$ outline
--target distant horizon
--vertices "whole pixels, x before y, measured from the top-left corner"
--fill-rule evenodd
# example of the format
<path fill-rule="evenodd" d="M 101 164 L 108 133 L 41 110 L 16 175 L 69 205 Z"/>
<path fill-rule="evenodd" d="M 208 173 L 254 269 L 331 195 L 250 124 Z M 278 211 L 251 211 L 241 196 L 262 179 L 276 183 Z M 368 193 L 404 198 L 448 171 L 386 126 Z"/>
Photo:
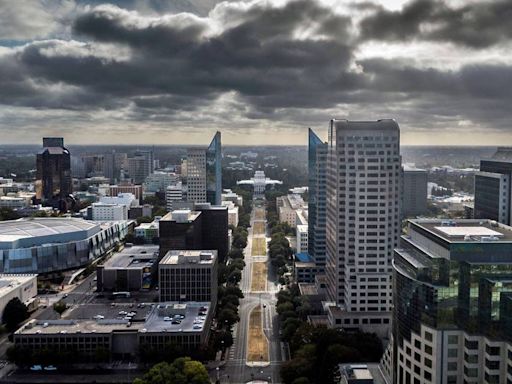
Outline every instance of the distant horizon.
<path fill-rule="evenodd" d="M 414 146 L 492 146 L 500 144 L 512 145 L 510 102 L 512 91 L 512 34 L 505 16 L 512 6 L 509 0 L 471 1 L 449 0 L 169 0 L 165 1 L 77 0 L 66 2 L 36 0 L 0 2 L 0 135 L 3 144 L 38 143 L 41 136 L 64 136 L 69 145 L 111 144 L 116 143 L 143 145 L 166 143 L 185 145 L 207 143 L 215 128 L 224 130 L 224 141 L 231 145 L 306 145 L 308 126 L 325 139 L 330 118 L 367 121 L 394 118 L 401 127 L 403 144 Z"/>

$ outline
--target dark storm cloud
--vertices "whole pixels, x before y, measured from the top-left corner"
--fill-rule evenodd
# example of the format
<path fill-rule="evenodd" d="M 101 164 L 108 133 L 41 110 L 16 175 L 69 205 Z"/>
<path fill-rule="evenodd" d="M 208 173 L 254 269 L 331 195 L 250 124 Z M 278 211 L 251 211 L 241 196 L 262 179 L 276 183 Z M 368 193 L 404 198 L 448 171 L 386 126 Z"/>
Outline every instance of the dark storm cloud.
<path fill-rule="evenodd" d="M 510 21 L 512 17 L 512 2 L 508 0 L 486 1 L 476 2 L 458 7 L 450 7 L 445 1 L 437 0 L 414 0 L 406 4 L 400 11 L 391 11 L 381 7 L 372 14 L 362 20 L 360 26 L 362 40 L 371 40 L 407 41 L 418 39 L 435 41 L 450 42 L 474 48 L 481 48 L 509 41 L 512 36 L 512 28 L 510 28 Z"/>
<path fill-rule="evenodd" d="M 91 41 L 84 46 L 74 47 L 68 42 L 55 40 L 30 44 L 9 58 L 20 71 L 25 71 L 24 76 L 40 82 L 61 83 L 104 96 L 97 99 L 97 106 L 102 106 L 105 96 L 111 96 L 118 102 L 129 102 L 145 110 L 163 108 L 179 110 L 190 110 L 226 92 L 233 91 L 248 102 L 265 106 L 274 100 L 276 108 L 297 104 L 305 107 L 333 105 L 339 101 L 324 91 L 329 87 L 351 77 L 348 68 L 353 58 L 349 32 L 350 18 L 333 14 L 329 9 L 309 0 L 295 0 L 282 7 L 256 4 L 248 8 L 226 7 L 220 17 L 229 20 L 229 26 L 213 32 L 205 19 L 183 14 L 156 18 L 141 18 L 138 14 L 112 6 L 96 7 L 78 17 L 73 26 L 76 36 Z M 112 44 L 111 59 L 96 54 L 97 44 Z M 117 60 L 115 49 L 129 49 L 128 58 Z M 84 99 L 84 104 L 94 106 L 95 99 Z"/>
<path fill-rule="evenodd" d="M 459 69 L 421 68 L 413 61 L 375 59 L 357 60 L 357 53 L 361 40 L 354 36 L 352 20 L 313 0 L 295 0 L 278 7 L 265 2 L 220 5 L 205 19 L 190 14 L 149 16 L 110 5 L 87 8 L 73 21 L 73 37 L 82 41 L 53 40 L 37 41 L 0 53 L 0 104 L 52 109 L 87 110 L 104 109 L 119 112 L 124 118 L 137 121 L 177 121 L 197 111 L 208 111 L 228 121 L 231 113 L 250 119 L 264 118 L 290 123 L 329 119 L 331 111 L 339 106 L 373 116 L 407 117 L 407 121 L 434 115 L 438 121 L 464 119 L 480 122 L 493 122 L 495 127 L 506 129 L 512 92 L 512 68 L 506 65 L 476 64 L 461 65 Z M 371 2 L 357 6 L 372 14 L 361 22 L 360 39 L 401 40 L 418 38 L 455 41 L 475 47 L 508 40 L 507 31 L 498 24 L 491 28 L 491 19 L 500 20 L 508 7 L 503 1 L 493 3 L 485 14 L 483 6 L 469 5 L 462 8 L 451 8 L 438 1 L 417 0 L 396 12 L 387 11 Z M 216 103 L 226 95 L 223 106 L 217 110 Z M 466 31 L 471 23 L 475 25 L 475 31 Z M 482 34 L 471 41 L 471 33 Z M 437 26 L 426 28 L 425 23 Z"/>

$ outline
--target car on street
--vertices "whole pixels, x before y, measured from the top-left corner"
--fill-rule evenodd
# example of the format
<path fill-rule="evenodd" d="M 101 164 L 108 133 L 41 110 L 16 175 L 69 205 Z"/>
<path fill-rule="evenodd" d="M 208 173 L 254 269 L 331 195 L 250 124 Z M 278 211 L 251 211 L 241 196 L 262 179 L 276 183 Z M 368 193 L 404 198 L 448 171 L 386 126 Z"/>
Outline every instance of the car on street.
<path fill-rule="evenodd" d="M 30 367 L 30 370 L 33 371 L 42 371 L 43 369 L 44 368 L 40 365 L 34 365 Z"/>
<path fill-rule="evenodd" d="M 172 321 L 172 318 L 168 316 L 166 316 L 162 319 L 165 321 Z"/>
<path fill-rule="evenodd" d="M 44 370 L 49 371 L 56 371 L 57 369 L 58 368 L 52 365 L 50 365 L 45 367 L 44 366 Z"/>

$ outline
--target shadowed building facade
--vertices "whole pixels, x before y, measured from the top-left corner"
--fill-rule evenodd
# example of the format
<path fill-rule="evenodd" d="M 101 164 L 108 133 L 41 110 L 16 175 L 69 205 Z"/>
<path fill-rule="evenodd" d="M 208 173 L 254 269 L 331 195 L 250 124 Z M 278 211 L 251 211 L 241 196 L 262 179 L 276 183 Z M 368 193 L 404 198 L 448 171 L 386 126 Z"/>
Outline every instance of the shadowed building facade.
<path fill-rule="evenodd" d="M 72 186 L 71 163 L 70 152 L 64 146 L 64 142 L 63 138 L 43 138 L 43 150 L 37 154 L 36 161 L 36 199 L 46 205 L 62 208 L 66 209 L 66 199 L 72 194 Z"/>

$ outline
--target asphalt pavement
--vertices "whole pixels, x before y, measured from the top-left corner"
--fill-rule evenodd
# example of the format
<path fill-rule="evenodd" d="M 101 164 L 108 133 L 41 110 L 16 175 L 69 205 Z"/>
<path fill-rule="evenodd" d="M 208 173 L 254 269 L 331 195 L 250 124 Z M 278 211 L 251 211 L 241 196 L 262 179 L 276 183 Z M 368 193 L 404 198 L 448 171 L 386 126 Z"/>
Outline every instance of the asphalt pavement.
<path fill-rule="evenodd" d="M 275 310 L 276 304 L 275 294 L 278 289 L 275 279 L 275 275 L 269 265 L 269 272 L 267 278 L 267 291 L 255 293 L 251 292 L 251 278 L 252 262 L 268 261 L 268 254 L 251 256 L 253 233 L 253 225 L 255 221 L 255 209 L 253 209 L 249 231 L 248 244 L 245 250 L 245 258 L 246 266 L 243 271 L 240 286 L 245 298 L 241 300 L 239 309 L 240 321 L 237 325 L 234 334 L 234 343 L 227 354 L 227 361 L 225 365 L 219 372 L 219 379 L 221 383 L 245 383 L 257 380 L 270 383 L 280 383 L 279 369 L 283 360 L 282 347 L 279 337 L 278 317 Z M 246 363 L 249 323 L 250 312 L 258 306 L 262 306 L 263 312 L 263 329 L 269 343 L 269 350 L 270 362 Z"/>

